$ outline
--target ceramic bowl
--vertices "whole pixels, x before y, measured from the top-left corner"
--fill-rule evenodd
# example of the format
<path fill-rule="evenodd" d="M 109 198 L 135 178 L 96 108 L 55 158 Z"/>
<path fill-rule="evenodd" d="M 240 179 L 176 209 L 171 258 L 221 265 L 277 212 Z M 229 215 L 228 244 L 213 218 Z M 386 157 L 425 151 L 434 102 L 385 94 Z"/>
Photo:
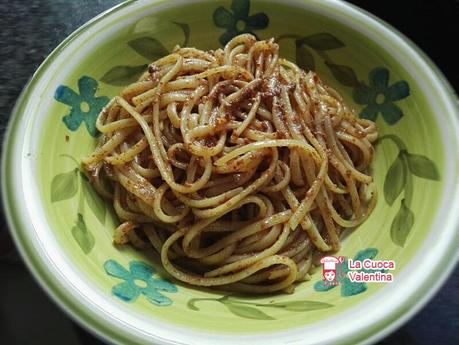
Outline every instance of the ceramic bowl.
<path fill-rule="evenodd" d="M 443 75 L 415 45 L 390 26 L 362 10 L 340 1 L 152 1 L 129 1 L 95 18 L 70 35 L 42 64 L 19 98 L 10 124 L 3 157 L 2 185 L 4 202 L 11 231 L 26 262 L 44 288 L 74 319 L 110 342 L 128 344 L 351 344 L 374 341 L 398 327 L 424 305 L 450 273 L 457 259 L 459 192 L 458 117 L 457 98 Z M 238 296 L 225 297 L 221 292 L 190 287 L 166 275 L 154 253 L 112 246 L 113 230 L 117 223 L 113 210 L 95 195 L 79 171 L 79 160 L 93 149 L 97 135 L 94 124 L 99 110 L 126 85 L 135 80 L 148 63 L 171 51 L 176 44 L 192 46 L 203 49 L 216 49 L 239 32 L 252 32 L 262 39 L 274 37 L 280 42 L 282 56 L 293 60 L 306 69 L 315 68 L 326 82 L 338 90 L 359 116 L 375 120 L 380 133 L 373 173 L 379 193 L 376 209 L 364 224 L 346 236 L 339 254 L 348 258 L 394 260 L 396 264 L 393 283 L 353 283 L 346 279 L 337 287 L 324 286 L 319 268 L 310 281 L 299 284 L 293 294 L 248 297 Z"/>

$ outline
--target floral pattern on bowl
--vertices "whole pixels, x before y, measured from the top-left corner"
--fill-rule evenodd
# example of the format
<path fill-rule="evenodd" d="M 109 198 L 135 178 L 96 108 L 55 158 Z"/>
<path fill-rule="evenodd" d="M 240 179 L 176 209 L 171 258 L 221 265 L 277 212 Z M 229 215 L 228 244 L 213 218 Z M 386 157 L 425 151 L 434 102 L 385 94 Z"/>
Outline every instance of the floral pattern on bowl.
<path fill-rule="evenodd" d="M 108 103 L 109 98 L 105 96 L 95 97 L 98 86 L 97 80 L 87 76 L 82 76 L 78 81 L 79 94 L 77 93 L 67 86 L 61 84 L 55 91 L 54 97 L 57 101 L 65 104 L 71 107 L 70 112 L 66 115 L 62 119 L 67 128 L 72 131 L 76 131 L 84 121 L 87 130 L 91 136 L 96 137 L 98 133 L 95 124 L 97 116 L 103 108 Z"/>
<path fill-rule="evenodd" d="M 362 82 L 358 86 L 354 88 L 353 95 L 354 100 L 357 104 L 364 105 L 368 105 L 359 113 L 359 117 L 375 121 L 379 112 L 380 113 L 387 124 L 392 125 L 396 124 L 403 117 L 403 112 L 394 102 L 399 101 L 409 96 L 410 92 L 409 85 L 406 81 L 399 81 L 390 86 L 388 85 L 390 73 L 387 68 L 377 67 L 370 72 L 368 77 L 369 81 L 369 85 Z"/>
<path fill-rule="evenodd" d="M 116 278 L 124 280 L 125 281 L 112 287 L 112 294 L 125 302 L 134 302 L 142 294 L 151 303 L 158 306 L 168 306 L 172 304 L 172 300 L 168 297 L 163 295 L 161 292 L 175 293 L 178 291 L 175 285 L 165 280 L 152 278 L 152 276 L 156 271 L 152 266 L 140 261 L 131 261 L 129 264 L 129 270 L 127 270 L 115 260 L 109 260 L 104 263 L 104 268 L 107 274 Z"/>
<path fill-rule="evenodd" d="M 233 0 L 231 6 L 231 11 L 229 11 L 223 6 L 218 7 L 213 13 L 213 21 L 216 27 L 227 29 L 219 38 L 219 42 L 223 46 L 235 36 L 245 33 L 249 33 L 256 36 L 255 32 L 253 31 L 265 29 L 269 26 L 269 19 L 267 15 L 262 12 L 251 15 L 249 15 L 250 11 L 250 1 L 244 0 Z"/>

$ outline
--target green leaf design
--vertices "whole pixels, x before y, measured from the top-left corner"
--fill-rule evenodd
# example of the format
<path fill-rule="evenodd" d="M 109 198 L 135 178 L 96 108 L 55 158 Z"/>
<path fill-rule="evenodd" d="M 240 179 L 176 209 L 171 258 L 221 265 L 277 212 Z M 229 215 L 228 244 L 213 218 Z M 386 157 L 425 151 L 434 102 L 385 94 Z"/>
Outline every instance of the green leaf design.
<path fill-rule="evenodd" d="M 176 22 L 172 22 L 177 25 L 182 29 L 185 39 L 183 45 L 183 47 L 186 47 L 188 45 L 190 34 L 190 28 L 188 24 L 184 23 Z"/>
<path fill-rule="evenodd" d="M 299 44 L 297 41 L 296 48 L 296 62 L 298 66 L 306 71 L 313 70 L 315 70 L 315 63 L 314 58 L 311 53 L 307 48 L 305 45 Z"/>
<path fill-rule="evenodd" d="M 85 254 L 87 254 L 91 251 L 95 244 L 95 240 L 93 236 L 89 231 L 86 226 L 82 215 L 78 212 L 78 218 L 76 222 L 75 226 L 72 227 L 71 231 L 72 235 L 78 244 Z"/>
<path fill-rule="evenodd" d="M 390 205 L 392 205 L 402 191 L 405 185 L 406 181 L 406 174 L 407 174 L 404 162 L 403 161 L 402 151 L 400 151 L 397 157 L 388 170 L 385 178 L 384 185 L 384 195 L 386 202 Z"/>
<path fill-rule="evenodd" d="M 201 300 L 197 298 L 194 298 L 190 299 L 187 303 L 187 307 L 192 310 L 195 311 L 199 311 L 199 309 L 196 305 L 195 303 L 199 300 Z"/>
<path fill-rule="evenodd" d="M 54 202 L 60 201 L 68 199 L 72 197 L 77 193 L 78 187 L 78 183 L 77 178 L 78 168 L 75 168 L 74 170 L 64 173 L 59 174 L 54 177 L 51 183 L 51 201 Z"/>
<path fill-rule="evenodd" d="M 267 307 L 282 308 L 286 310 L 298 312 L 316 310 L 329 308 L 334 306 L 334 305 L 322 302 L 312 301 L 307 300 L 303 301 L 300 300 L 298 301 L 281 302 L 269 304 L 263 305 L 263 306 Z"/>
<path fill-rule="evenodd" d="M 390 232 L 392 241 L 398 246 L 403 247 L 414 223 L 415 218 L 414 214 L 405 203 L 405 199 L 402 199 L 400 208 L 394 219 L 392 223 Z"/>
<path fill-rule="evenodd" d="M 226 302 L 228 303 L 224 303 L 224 304 L 228 309 L 230 312 L 237 316 L 249 319 L 266 320 L 272 320 L 276 319 L 256 308 L 247 306 L 230 303 Z"/>
<path fill-rule="evenodd" d="M 202 301 L 210 301 L 219 302 L 227 298 L 225 295 L 224 297 L 219 299 L 211 298 L 194 298 L 190 299 L 187 303 L 187 307 L 192 310 L 194 311 L 198 311 L 201 310 L 197 307 L 196 303 Z"/>
<path fill-rule="evenodd" d="M 107 84 L 118 86 L 124 86 L 137 80 L 142 72 L 144 72 L 148 66 L 147 64 L 137 66 L 116 66 L 112 68 L 107 72 L 100 78 L 101 81 Z"/>
<path fill-rule="evenodd" d="M 168 54 L 169 52 L 163 45 L 161 42 L 154 38 L 148 37 L 142 37 L 135 39 L 128 42 L 128 45 L 133 49 L 140 55 L 151 61 L 153 61 Z"/>
<path fill-rule="evenodd" d="M 84 174 L 80 172 L 80 177 L 81 175 L 84 196 L 87 203 L 90 208 L 102 224 L 105 224 L 106 212 L 106 204 L 103 199 L 99 196 L 91 185 L 87 178 Z"/>
<path fill-rule="evenodd" d="M 348 66 L 335 64 L 329 61 L 325 61 L 326 66 L 328 67 L 335 78 L 342 84 L 346 86 L 352 87 L 356 87 L 360 84 L 358 81 L 356 74 L 352 68 Z"/>
<path fill-rule="evenodd" d="M 428 158 L 422 155 L 413 154 L 406 152 L 405 156 L 410 171 L 415 175 L 422 178 L 438 181 L 440 180 L 440 176 L 435 164 Z"/>
<path fill-rule="evenodd" d="M 344 43 L 330 33 L 319 33 L 309 36 L 307 36 L 301 39 L 301 43 L 304 43 L 316 50 L 323 50 L 321 51 L 336 49 L 340 48 L 345 47 Z"/>
<path fill-rule="evenodd" d="M 78 161 L 72 156 L 68 154 L 61 154 L 58 156 L 67 158 L 69 159 L 74 163 L 76 167 L 79 167 L 80 165 Z"/>

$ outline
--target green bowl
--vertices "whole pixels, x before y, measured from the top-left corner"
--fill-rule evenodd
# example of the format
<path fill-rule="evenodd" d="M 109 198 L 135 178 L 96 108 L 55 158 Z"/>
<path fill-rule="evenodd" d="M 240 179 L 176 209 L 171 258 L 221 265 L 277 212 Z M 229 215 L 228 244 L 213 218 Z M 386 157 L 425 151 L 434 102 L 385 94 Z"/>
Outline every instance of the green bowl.
<path fill-rule="evenodd" d="M 10 228 L 25 260 L 41 284 L 67 312 L 82 324 L 109 341 L 126 344 L 306 344 L 350 344 L 375 341 L 398 327 L 422 307 L 439 288 L 457 262 L 459 193 L 458 166 L 459 133 L 457 98 L 444 77 L 426 56 L 400 33 L 366 12 L 340 1 L 129 1 L 95 18 L 70 35 L 45 61 L 24 90 L 15 108 L 4 147 L 2 179 L 3 197 Z M 396 264 L 393 283 L 353 283 L 345 278 L 339 286 L 331 288 L 322 285 L 320 269 L 313 275 L 311 281 L 301 283 L 293 294 L 250 297 L 236 296 L 226 297 L 220 292 L 187 286 L 167 276 L 154 253 L 137 251 L 128 247 L 119 249 L 112 245 L 113 230 L 117 223 L 113 210 L 94 194 L 79 171 L 78 161 L 95 147 L 95 118 L 102 107 L 127 84 L 135 80 L 148 63 L 169 52 L 177 44 L 213 50 L 239 32 L 253 32 L 261 39 L 276 37 L 280 43 L 282 56 L 295 61 L 303 67 L 316 69 L 325 82 L 337 89 L 360 116 L 376 120 L 380 135 L 372 171 L 380 194 L 376 208 L 367 221 L 344 239 L 342 249 L 338 254 L 348 258 L 394 260 Z M 304 44 L 295 44 L 299 37 Z"/>

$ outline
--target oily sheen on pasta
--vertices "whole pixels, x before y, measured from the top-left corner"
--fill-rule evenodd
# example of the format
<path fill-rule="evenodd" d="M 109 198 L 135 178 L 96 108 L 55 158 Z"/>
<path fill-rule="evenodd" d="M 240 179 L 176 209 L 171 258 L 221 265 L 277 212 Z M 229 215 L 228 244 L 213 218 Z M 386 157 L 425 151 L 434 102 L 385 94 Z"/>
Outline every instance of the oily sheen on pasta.
<path fill-rule="evenodd" d="M 99 194 L 112 203 L 121 223 L 115 231 L 114 243 L 118 245 L 130 243 L 137 248 L 159 252 L 164 269 L 180 281 L 199 286 L 214 286 L 230 290 L 252 293 L 291 292 L 296 282 L 308 280 L 316 252 L 337 251 L 340 247 L 340 233 L 363 222 L 373 209 L 376 201 L 376 192 L 372 177 L 367 173 L 374 154 L 373 142 L 378 138 L 374 122 L 357 118 L 336 91 L 324 84 L 315 72 L 302 70 L 295 64 L 279 57 L 279 46 L 272 40 L 257 41 L 253 35 L 245 34 L 234 38 L 222 49 L 211 51 L 176 47 L 171 54 L 152 63 L 138 81 L 128 86 L 106 106 L 97 119 L 97 128 L 102 134 L 94 152 L 83 160 L 84 169 Z"/>

